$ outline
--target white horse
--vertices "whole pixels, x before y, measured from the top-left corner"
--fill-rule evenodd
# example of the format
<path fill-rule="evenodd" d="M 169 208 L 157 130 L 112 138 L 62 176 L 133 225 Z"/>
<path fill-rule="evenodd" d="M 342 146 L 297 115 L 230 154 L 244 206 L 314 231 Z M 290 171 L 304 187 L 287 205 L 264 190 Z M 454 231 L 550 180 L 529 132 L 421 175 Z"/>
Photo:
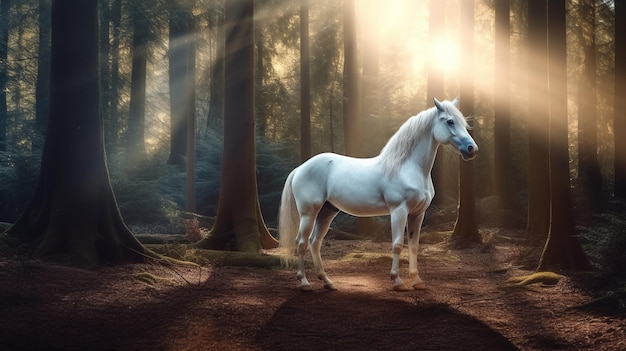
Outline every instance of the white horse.
<path fill-rule="evenodd" d="M 325 289 L 336 290 L 335 286 L 324 270 L 320 253 L 321 245 L 332 221 L 340 211 L 356 216 L 370 216 L 391 215 L 392 263 L 390 274 L 394 290 L 409 290 L 399 276 L 399 257 L 403 248 L 405 227 L 408 233 L 409 272 L 413 280 L 411 286 L 415 289 L 424 289 L 425 285 L 418 274 L 417 259 L 419 236 L 424 214 L 434 195 L 431 171 L 439 144 L 450 144 L 466 160 L 472 160 L 476 155 L 478 147 L 468 132 L 468 123 L 458 108 L 459 99 L 441 102 L 434 98 L 435 106 L 408 119 L 390 139 L 378 156 L 371 158 L 356 158 L 330 153 L 316 155 L 292 171 L 287 178 L 282 195 L 279 218 L 279 229 L 280 245 L 291 258 L 295 247 L 298 257 L 297 278 L 303 291 L 313 290 L 305 275 L 304 256 L 310 246 L 315 271 L 319 279 L 324 281 Z"/>

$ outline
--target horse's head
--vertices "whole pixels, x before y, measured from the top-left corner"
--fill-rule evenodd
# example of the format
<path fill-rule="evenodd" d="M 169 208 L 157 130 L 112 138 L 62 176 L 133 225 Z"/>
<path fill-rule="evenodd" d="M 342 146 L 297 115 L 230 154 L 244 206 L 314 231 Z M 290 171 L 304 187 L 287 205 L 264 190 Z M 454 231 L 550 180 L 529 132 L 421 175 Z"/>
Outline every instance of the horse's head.
<path fill-rule="evenodd" d="M 464 160 L 471 160 L 475 158 L 478 150 L 478 147 L 468 131 L 468 125 L 466 119 L 458 109 L 459 100 L 457 96 L 452 102 L 448 101 L 441 102 L 434 97 L 434 101 L 437 111 L 437 115 L 434 122 L 433 131 L 434 138 L 441 144 L 448 144 L 452 145 L 455 151 L 461 155 Z"/>

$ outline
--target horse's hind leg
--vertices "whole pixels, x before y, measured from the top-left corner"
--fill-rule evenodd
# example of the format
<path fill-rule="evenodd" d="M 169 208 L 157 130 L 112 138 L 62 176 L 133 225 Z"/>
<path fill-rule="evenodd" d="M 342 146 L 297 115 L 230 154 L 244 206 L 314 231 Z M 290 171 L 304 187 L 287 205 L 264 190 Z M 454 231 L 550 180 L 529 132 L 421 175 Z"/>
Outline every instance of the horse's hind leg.
<path fill-rule="evenodd" d="M 300 289 L 304 291 L 311 291 L 312 289 L 310 284 L 306 277 L 305 268 L 305 262 L 304 257 L 308 249 L 309 237 L 315 223 L 315 216 L 309 215 L 301 215 L 299 230 L 296 239 L 296 245 L 298 257 L 298 270 L 295 277 L 300 281 Z"/>
<path fill-rule="evenodd" d="M 331 290 L 336 290 L 336 289 L 332 281 L 328 276 L 323 267 L 321 256 L 321 247 L 323 240 L 327 233 L 331 222 L 335 218 L 339 211 L 331 205 L 325 205 L 319 213 L 316 220 L 314 229 L 310 239 L 311 251 L 315 271 L 319 279 L 324 281 L 324 288 Z"/>
<path fill-rule="evenodd" d="M 390 214 L 391 216 L 392 244 L 392 265 L 390 273 L 390 277 L 394 281 L 393 285 L 393 289 L 397 291 L 406 291 L 408 289 L 402 280 L 399 275 L 399 261 L 401 252 L 403 248 L 404 231 L 407 223 L 407 211 L 405 206 L 399 206 L 392 210 Z"/>

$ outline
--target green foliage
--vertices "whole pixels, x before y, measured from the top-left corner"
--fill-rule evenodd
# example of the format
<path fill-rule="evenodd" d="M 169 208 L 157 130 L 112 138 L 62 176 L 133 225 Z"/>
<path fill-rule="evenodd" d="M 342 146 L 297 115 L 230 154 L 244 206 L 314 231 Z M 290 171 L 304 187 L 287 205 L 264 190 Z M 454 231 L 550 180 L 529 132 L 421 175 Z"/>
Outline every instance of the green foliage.
<path fill-rule="evenodd" d="M 141 165 L 135 165 L 134 171 L 130 172 L 125 164 L 125 158 L 119 154 L 109 158 L 109 164 L 111 183 L 119 205 L 122 216 L 135 232 L 141 232 L 180 233 L 184 232 L 182 219 L 180 215 L 181 204 L 183 204 L 184 184 L 185 175 L 184 171 L 175 166 L 165 165 L 166 155 L 162 153 L 152 156 Z"/>
<path fill-rule="evenodd" d="M 183 212 L 185 204 L 185 186 L 186 176 L 184 166 L 166 165 L 167 150 L 162 149 L 141 164 L 137 165 L 130 172 L 125 162 L 125 158 L 120 153 L 109 158 L 109 166 L 112 185 L 123 217 L 136 233 L 189 233 L 189 224 L 185 220 Z M 273 143 L 260 136 L 257 141 L 257 179 L 262 212 L 270 224 L 275 222 L 284 180 L 293 167 L 287 160 L 284 144 Z M 209 216 L 215 216 L 219 198 L 223 137 L 212 131 L 203 139 L 197 142 L 196 177 L 196 192 L 198 213 Z"/>
<path fill-rule="evenodd" d="M 621 218 L 618 225 L 614 231 L 609 234 L 607 242 L 602 251 L 602 262 L 605 273 L 609 276 L 619 278 L 623 281 L 626 280 L 626 221 Z"/>
<path fill-rule="evenodd" d="M 35 188 L 38 179 L 40 160 L 40 156 L 33 153 L 10 151 L 5 152 L 0 152 L 0 190 L 0 221 L 5 222 L 11 222 L 15 221 L 28 202 Z"/>

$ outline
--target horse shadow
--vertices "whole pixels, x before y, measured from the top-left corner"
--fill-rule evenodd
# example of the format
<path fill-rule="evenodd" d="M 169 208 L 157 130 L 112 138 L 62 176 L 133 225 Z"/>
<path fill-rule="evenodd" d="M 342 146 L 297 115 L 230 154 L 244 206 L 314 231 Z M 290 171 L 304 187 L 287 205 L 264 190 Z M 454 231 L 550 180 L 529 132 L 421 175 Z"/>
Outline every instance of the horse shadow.
<path fill-rule="evenodd" d="M 282 304 L 270 320 L 262 328 L 256 336 L 255 344 L 264 350 L 281 350 L 285 349 L 306 350 L 388 350 L 402 349 L 429 350 L 519 350 L 508 339 L 479 320 L 460 312 L 441 302 L 420 300 L 419 295 L 399 295 L 391 292 L 387 297 L 360 292 L 350 292 L 338 291 L 334 292 L 316 291 L 312 293 L 296 294 Z"/>

